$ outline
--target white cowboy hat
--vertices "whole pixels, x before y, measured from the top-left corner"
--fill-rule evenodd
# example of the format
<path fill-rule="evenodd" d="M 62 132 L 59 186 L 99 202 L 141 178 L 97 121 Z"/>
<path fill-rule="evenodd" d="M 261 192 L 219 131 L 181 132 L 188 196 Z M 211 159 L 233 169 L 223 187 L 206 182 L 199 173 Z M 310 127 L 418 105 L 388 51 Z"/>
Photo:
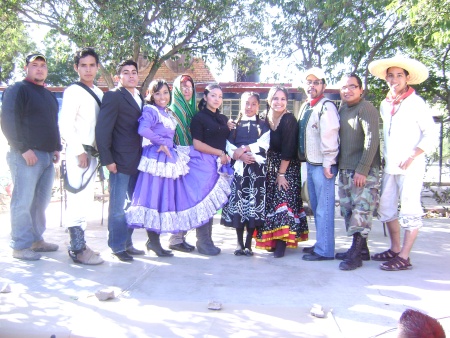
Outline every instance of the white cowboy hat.
<path fill-rule="evenodd" d="M 409 74 L 410 78 L 407 82 L 409 84 L 419 84 L 423 82 L 427 79 L 429 74 L 426 66 L 419 61 L 401 56 L 395 56 L 395 57 L 383 59 L 371 62 L 368 66 L 368 68 L 371 74 L 381 79 L 385 79 L 386 77 L 388 68 L 393 67 L 398 67 L 407 70 Z"/>

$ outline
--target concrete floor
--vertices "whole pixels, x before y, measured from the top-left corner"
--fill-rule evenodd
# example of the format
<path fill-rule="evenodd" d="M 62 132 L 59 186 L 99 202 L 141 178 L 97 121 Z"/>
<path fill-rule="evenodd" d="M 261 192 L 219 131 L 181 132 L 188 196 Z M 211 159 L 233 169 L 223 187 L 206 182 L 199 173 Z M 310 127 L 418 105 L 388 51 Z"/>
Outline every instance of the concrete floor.
<path fill-rule="evenodd" d="M 48 210 L 49 223 L 45 238 L 60 245 L 59 251 L 46 254 L 40 261 L 28 262 L 13 259 L 9 245 L 9 213 L 0 214 L 0 285 L 9 282 L 11 293 L 0 293 L 0 337 L 128 337 L 387 337 L 396 337 L 395 327 L 402 312 L 408 308 L 417 309 L 440 320 L 448 336 L 450 328 L 450 219 L 426 219 L 411 256 L 413 270 L 398 272 L 385 272 L 378 268 L 379 262 L 364 262 L 364 266 L 354 271 L 345 272 L 338 269 L 339 261 L 309 262 L 301 260 L 301 250 L 288 250 L 284 258 L 276 259 L 268 252 L 256 250 L 254 257 L 238 257 L 233 255 L 235 247 L 235 232 L 220 225 L 217 217 L 213 231 L 214 240 L 222 249 L 222 253 L 215 257 L 176 252 L 174 258 L 159 258 L 152 254 L 142 256 L 131 263 L 123 263 L 112 257 L 106 243 L 106 225 L 100 225 L 101 209 L 99 202 L 94 202 L 89 214 L 89 225 L 86 233 L 88 245 L 102 253 L 105 263 L 98 266 L 75 265 L 67 256 L 68 235 L 60 224 L 59 203 L 52 203 Z M 372 253 L 387 249 L 388 238 L 384 237 L 381 222 L 375 221 L 369 243 Z M 343 251 L 352 242 L 346 237 L 342 218 L 336 218 L 336 251 Z M 98 289 L 115 289 L 117 298 L 102 302 L 93 295 Z M 327 317 L 322 319 L 311 316 L 308 312 L 315 303 L 326 309 Z M 146 238 L 145 231 L 137 230 L 133 236 L 136 248 L 144 249 Z M 301 247 L 313 245 L 315 236 L 314 219 L 310 219 L 310 242 L 302 243 Z M 219 301 L 223 307 L 220 311 L 207 310 L 209 301 Z M 188 242 L 195 244 L 195 232 L 188 233 Z M 162 236 L 162 242 L 166 247 L 168 236 Z"/>

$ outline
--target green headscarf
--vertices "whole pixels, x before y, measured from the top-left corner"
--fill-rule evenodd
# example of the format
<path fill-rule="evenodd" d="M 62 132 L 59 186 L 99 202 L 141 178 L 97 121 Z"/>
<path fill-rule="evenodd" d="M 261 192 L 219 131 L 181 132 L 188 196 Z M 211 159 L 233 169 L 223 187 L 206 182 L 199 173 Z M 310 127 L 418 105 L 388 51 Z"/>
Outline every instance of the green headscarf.
<path fill-rule="evenodd" d="M 192 79 L 189 75 L 180 75 L 175 80 L 173 85 L 172 96 L 171 104 L 169 108 L 174 112 L 174 116 L 178 123 L 175 132 L 174 139 L 174 143 L 178 145 L 184 146 L 188 146 L 193 144 L 192 136 L 190 131 L 190 127 L 191 121 L 196 112 L 196 102 L 195 85 L 193 88 L 193 95 L 191 99 L 187 102 L 184 97 L 181 90 L 181 77 L 186 76 Z"/>

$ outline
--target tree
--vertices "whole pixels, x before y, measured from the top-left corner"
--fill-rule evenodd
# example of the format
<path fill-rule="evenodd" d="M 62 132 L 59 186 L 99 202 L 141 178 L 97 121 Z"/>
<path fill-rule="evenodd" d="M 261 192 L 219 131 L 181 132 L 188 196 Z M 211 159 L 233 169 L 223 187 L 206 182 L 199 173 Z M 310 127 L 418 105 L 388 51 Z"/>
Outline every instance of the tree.
<path fill-rule="evenodd" d="M 65 36 L 78 47 L 93 46 L 98 49 L 102 59 L 101 71 L 109 86 L 114 86 L 111 75 L 118 61 L 128 58 L 137 60 L 141 53 L 151 65 L 150 71 L 142 86 L 143 93 L 163 62 L 180 54 L 207 58 L 212 56 L 223 62 L 229 52 L 233 52 L 240 40 L 249 32 L 257 30 L 259 24 L 249 21 L 244 14 L 247 10 L 248 0 L 218 0 L 214 1 L 204 0 L 200 1 L 190 0 L 127 0 L 106 1 L 102 0 L 24 0 L 13 7 L 25 21 L 49 26 Z"/>
<path fill-rule="evenodd" d="M 44 40 L 44 45 L 46 46 L 44 54 L 46 55 L 49 72 L 46 81 L 47 84 L 53 86 L 67 86 L 78 80 L 78 74 L 75 72 L 73 67 L 74 61 L 73 57 L 74 49 L 68 41 L 59 37 L 55 31 L 50 31 L 46 36 Z"/>
<path fill-rule="evenodd" d="M 6 83 L 13 76 L 15 69 L 15 63 L 21 56 L 22 58 L 35 48 L 34 44 L 31 42 L 24 25 L 19 19 L 16 12 L 12 11 L 2 4 L 0 7 L 0 19 L 2 23 L 0 27 L 0 83 Z M 8 0 L 5 5 L 14 3 L 12 1 Z"/>
<path fill-rule="evenodd" d="M 261 5 L 268 2 L 271 7 L 269 11 L 273 13 L 271 19 L 271 30 L 268 34 L 268 39 L 267 47 L 272 47 L 275 55 L 287 58 L 296 53 L 301 56 L 299 61 L 296 65 L 299 70 L 304 70 L 313 66 L 317 66 L 326 70 L 330 77 L 336 79 L 344 72 L 356 72 L 360 74 L 366 86 L 369 80 L 367 65 L 375 58 L 395 53 L 397 44 L 407 26 L 401 14 L 395 8 L 387 9 L 392 0 L 374 0 L 369 2 L 364 0 L 344 1 L 327 1 L 303 0 L 293 1 L 271 0 L 260 0 Z"/>

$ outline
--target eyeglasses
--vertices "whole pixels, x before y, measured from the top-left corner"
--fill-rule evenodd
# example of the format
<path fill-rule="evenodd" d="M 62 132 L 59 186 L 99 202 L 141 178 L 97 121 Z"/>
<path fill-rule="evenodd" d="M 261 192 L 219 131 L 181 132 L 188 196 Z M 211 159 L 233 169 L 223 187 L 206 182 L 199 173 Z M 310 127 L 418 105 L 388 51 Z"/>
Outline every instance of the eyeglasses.
<path fill-rule="evenodd" d="M 193 87 L 182 86 L 181 89 L 184 91 L 192 91 L 193 89 Z"/>
<path fill-rule="evenodd" d="M 312 85 L 317 86 L 324 83 L 323 82 L 322 80 L 318 80 L 310 81 L 312 80 L 308 80 L 304 82 L 305 85 L 310 86 Z"/>
<path fill-rule="evenodd" d="M 342 92 L 348 89 L 349 90 L 353 91 L 354 90 L 360 87 L 356 85 L 347 85 L 349 86 L 345 86 L 341 87 L 340 91 L 342 91 Z"/>

